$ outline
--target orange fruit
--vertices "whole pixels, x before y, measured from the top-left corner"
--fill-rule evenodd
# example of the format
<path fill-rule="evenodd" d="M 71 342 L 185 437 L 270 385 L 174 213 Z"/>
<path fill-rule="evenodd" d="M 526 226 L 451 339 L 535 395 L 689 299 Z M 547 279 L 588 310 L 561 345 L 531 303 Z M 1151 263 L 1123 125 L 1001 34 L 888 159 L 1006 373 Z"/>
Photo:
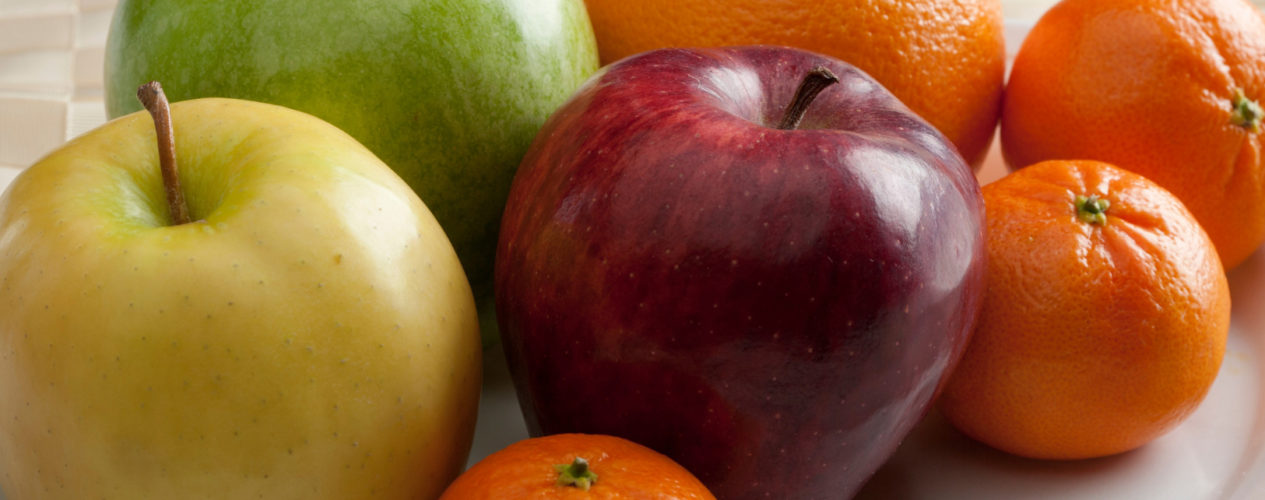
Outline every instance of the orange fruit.
<path fill-rule="evenodd" d="M 1242 263 L 1265 239 L 1265 158 L 1262 149 L 1259 105 L 1265 97 L 1265 18 L 1245 0 L 1063 0 L 1038 20 L 1018 51 L 1006 89 L 1000 135 L 1003 157 L 1012 168 L 1050 159 L 1086 158 L 1104 161 L 1148 177 L 1179 197 L 1211 236 L 1227 269 Z"/>
<path fill-rule="evenodd" d="M 458 477 L 441 496 L 440 500 L 495 499 L 645 499 L 715 500 L 713 496 L 702 483 L 684 468 L 666 456 L 646 447 L 625 439 L 607 435 L 585 434 L 558 434 L 522 440 L 484 458 Z"/>
<path fill-rule="evenodd" d="M 1199 405 L 1217 375 L 1224 352 L 1230 317 L 1230 296 L 1225 274 L 1209 238 L 1176 197 L 1143 177 L 1098 161 L 1052 161 L 1024 168 L 983 187 L 986 214 L 987 286 L 976 330 L 957 368 L 953 372 L 937 404 L 947 420 L 967 435 L 1003 451 L 1032 458 L 1073 459 L 1110 455 L 1138 447 L 1176 426 Z"/>
<path fill-rule="evenodd" d="M 947 136 L 971 165 L 980 166 L 991 142 L 999 114 L 1004 74 L 1005 54 L 1000 0 L 933 0 L 914 2 L 899 0 L 780 0 L 586 0 L 603 65 L 643 51 L 666 47 L 710 47 L 732 45 L 766 44 L 792 46 L 839 58 L 869 73 L 911 108 Z"/>

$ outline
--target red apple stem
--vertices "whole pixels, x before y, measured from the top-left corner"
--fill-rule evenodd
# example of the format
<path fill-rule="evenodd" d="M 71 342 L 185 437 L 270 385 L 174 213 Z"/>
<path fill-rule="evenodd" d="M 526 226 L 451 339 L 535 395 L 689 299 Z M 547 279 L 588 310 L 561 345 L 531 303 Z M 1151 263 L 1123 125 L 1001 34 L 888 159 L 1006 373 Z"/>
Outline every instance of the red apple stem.
<path fill-rule="evenodd" d="M 798 127 L 811 104 L 821 91 L 840 80 L 830 70 L 822 66 L 818 66 L 805 75 L 795 93 L 792 101 L 786 110 L 777 128 L 783 130 L 792 130 Z"/>
<path fill-rule="evenodd" d="M 159 83 L 154 80 L 141 86 L 137 92 L 138 98 L 152 116 L 156 130 L 161 172 L 170 214 L 174 225 L 181 225 L 191 222 L 187 205 L 180 187 L 175 154 L 174 133 L 171 117 L 169 103 Z"/>

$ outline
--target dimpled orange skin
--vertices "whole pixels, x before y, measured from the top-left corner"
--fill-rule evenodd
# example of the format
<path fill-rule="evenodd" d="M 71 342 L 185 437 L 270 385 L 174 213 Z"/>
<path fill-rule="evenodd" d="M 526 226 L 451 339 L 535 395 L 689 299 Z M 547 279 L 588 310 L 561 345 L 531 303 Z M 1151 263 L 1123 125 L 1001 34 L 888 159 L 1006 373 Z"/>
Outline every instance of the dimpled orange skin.
<path fill-rule="evenodd" d="M 1005 94 L 1001 132 L 1002 154 L 1012 169 L 1047 159 L 1089 158 L 1107 162 L 1144 175 L 1179 196 L 1214 240 L 1227 270 L 1239 265 L 1265 240 L 1265 170 L 1261 134 L 1230 123 L 1231 105 L 1237 88 L 1248 98 L 1265 105 L 1265 21 L 1258 10 L 1243 0 L 1065 0 L 1049 10 L 1033 28 L 1016 56 Z"/>
<path fill-rule="evenodd" d="M 1024 168 L 984 187 L 988 252 L 987 289 L 975 334 L 939 401 L 940 411 L 963 433 L 1003 451 L 1032 458 L 1075 459 L 1110 455 L 1139 447 L 1176 426 L 1199 405 L 1216 376 L 1224 353 L 1230 317 L 1230 296 L 1224 272 L 1209 239 L 1178 200 L 1149 180 L 1103 163 L 1051 161 Z M 1094 225 L 1077 218 L 1076 195 L 1097 195 L 1110 202 L 1104 225 Z"/>
<path fill-rule="evenodd" d="M 612 436 L 591 434 L 556 434 L 522 440 L 484 458 L 458 477 L 441 496 L 439 500 L 542 500 L 546 499 L 589 500 L 643 499 L 648 500 L 716 500 L 705 486 L 688 471 L 666 456 L 628 440 Z M 554 465 L 570 463 L 578 456 L 587 460 L 597 479 L 587 491 L 575 487 L 556 484 L 559 476 Z"/>
<path fill-rule="evenodd" d="M 599 58 L 604 65 L 634 54 L 661 47 L 707 47 L 760 44 L 793 46 L 840 58 L 869 73 L 953 142 L 967 162 L 978 169 L 990 145 L 999 116 L 1004 74 L 1005 54 L 1000 0 L 939 0 L 912 2 L 907 0 L 635 0 L 585 0 L 599 46 Z"/>

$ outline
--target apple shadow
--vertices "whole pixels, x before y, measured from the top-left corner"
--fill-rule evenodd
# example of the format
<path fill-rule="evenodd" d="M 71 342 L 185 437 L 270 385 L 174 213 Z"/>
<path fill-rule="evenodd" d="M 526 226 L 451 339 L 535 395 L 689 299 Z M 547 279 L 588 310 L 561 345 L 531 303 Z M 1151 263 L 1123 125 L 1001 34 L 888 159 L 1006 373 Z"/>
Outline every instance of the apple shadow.
<path fill-rule="evenodd" d="M 1265 247 L 1262 247 L 1233 269 L 1227 273 L 1232 299 L 1232 322 L 1242 331 L 1253 332 L 1258 337 L 1265 335 L 1265 307 L 1260 307 L 1265 301 Z"/>
<path fill-rule="evenodd" d="M 467 462 L 467 468 L 490 454 L 529 437 L 525 422 L 519 405 L 515 389 L 501 344 L 497 343 L 483 350 L 483 382 L 478 417 L 473 443 Z"/>

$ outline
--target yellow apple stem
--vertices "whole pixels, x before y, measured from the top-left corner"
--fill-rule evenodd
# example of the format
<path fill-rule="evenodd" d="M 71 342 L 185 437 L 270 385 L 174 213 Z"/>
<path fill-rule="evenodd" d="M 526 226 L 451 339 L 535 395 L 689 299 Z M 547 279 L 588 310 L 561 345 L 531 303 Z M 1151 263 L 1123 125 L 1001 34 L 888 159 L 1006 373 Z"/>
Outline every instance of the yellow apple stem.
<path fill-rule="evenodd" d="M 783 130 L 791 130 L 797 128 L 812 102 L 822 90 L 839 81 L 836 75 L 823 66 L 819 66 L 806 74 L 798 87 L 777 128 Z"/>
<path fill-rule="evenodd" d="M 137 93 L 138 98 L 151 115 L 155 126 L 162 178 L 171 218 L 175 226 L 191 222 L 188 210 L 180 185 L 176 162 L 173 125 L 168 101 L 159 83 L 154 80 L 141 86 Z"/>

